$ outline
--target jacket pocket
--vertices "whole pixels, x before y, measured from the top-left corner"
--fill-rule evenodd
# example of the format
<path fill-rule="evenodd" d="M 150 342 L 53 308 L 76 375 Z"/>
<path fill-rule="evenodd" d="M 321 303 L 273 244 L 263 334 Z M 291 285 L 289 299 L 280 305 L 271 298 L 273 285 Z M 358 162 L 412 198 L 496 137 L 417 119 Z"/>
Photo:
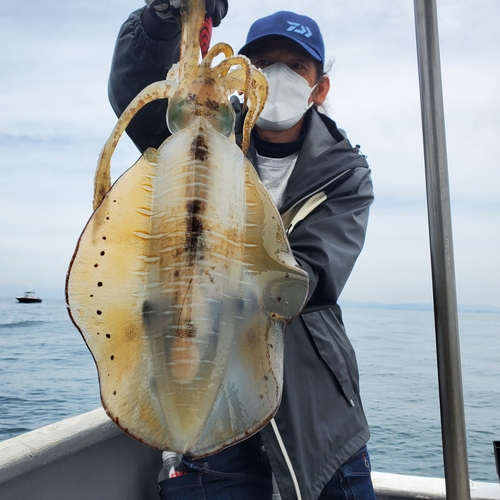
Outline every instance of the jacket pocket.
<path fill-rule="evenodd" d="M 356 358 L 354 350 L 346 334 L 343 326 L 331 309 L 324 309 L 301 315 L 317 349 L 321 357 L 334 375 L 338 382 L 344 395 L 349 403 L 354 406 L 357 398 L 359 383 L 358 381 L 359 377 Z"/>

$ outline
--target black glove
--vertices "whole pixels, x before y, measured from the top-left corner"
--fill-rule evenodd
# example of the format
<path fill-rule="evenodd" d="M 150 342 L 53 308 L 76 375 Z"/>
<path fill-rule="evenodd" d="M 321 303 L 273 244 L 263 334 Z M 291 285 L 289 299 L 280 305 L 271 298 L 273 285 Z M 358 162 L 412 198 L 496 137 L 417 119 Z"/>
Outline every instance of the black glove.
<path fill-rule="evenodd" d="M 174 18 L 180 17 L 180 12 L 181 0 L 145 0 L 146 5 L 153 16 L 158 20 L 164 21 Z"/>
<path fill-rule="evenodd" d="M 181 0 L 145 0 L 149 10 L 157 19 L 163 21 L 179 17 L 180 15 Z M 228 8 L 228 0 L 206 0 L 206 17 L 212 17 L 214 28 L 220 25 L 222 19 L 226 16 Z"/>
<path fill-rule="evenodd" d="M 228 0 L 206 0 L 206 17 L 212 17 L 213 25 L 215 27 L 219 26 L 222 19 L 226 16 L 228 9 Z"/>

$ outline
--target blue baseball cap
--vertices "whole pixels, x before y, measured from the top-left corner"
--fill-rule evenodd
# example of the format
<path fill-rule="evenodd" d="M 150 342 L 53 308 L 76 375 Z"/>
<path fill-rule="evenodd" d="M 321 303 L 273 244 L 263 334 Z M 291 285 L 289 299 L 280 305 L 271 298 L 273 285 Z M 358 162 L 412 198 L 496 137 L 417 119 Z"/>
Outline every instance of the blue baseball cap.
<path fill-rule="evenodd" d="M 259 19 L 252 24 L 248 33 L 245 45 L 240 49 L 239 54 L 245 54 L 251 51 L 252 46 L 258 41 L 268 37 L 281 36 L 292 40 L 299 44 L 313 59 L 324 64 L 325 56 L 324 42 L 319 27 L 315 21 L 309 17 L 286 11 L 279 11 L 269 16 Z"/>

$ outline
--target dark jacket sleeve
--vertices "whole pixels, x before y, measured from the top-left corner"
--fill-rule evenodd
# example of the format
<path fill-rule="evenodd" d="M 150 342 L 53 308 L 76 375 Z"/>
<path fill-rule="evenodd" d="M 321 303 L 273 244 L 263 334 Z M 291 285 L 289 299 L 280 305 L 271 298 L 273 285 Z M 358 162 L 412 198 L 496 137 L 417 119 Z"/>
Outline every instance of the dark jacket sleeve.
<path fill-rule="evenodd" d="M 373 200 L 373 192 L 370 171 L 367 167 L 357 167 L 339 183 L 333 183 L 326 193 L 327 199 L 301 222 L 295 228 L 289 236 L 290 245 L 299 264 L 310 275 L 310 293 L 308 302 L 303 312 L 310 312 L 327 307 L 337 309 L 336 304 L 364 244 L 370 204 Z"/>
<path fill-rule="evenodd" d="M 180 36 L 180 30 L 173 21 L 172 25 L 163 26 L 161 31 L 145 30 L 143 17 L 148 15 L 147 9 L 143 8 L 133 12 L 122 26 L 119 33 L 115 47 L 108 85 L 108 93 L 110 102 L 118 117 L 138 93 L 151 83 L 165 79 L 168 71 L 174 63 L 179 60 Z M 128 134 L 141 152 L 151 146 L 157 148 L 170 134 L 166 125 L 166 116 L 167 100 L 153 102 L 145 106 L 134 118 L 127 129 Z M 147 18 L 149 27 L 153 20 Z M 152 33 L 158 38 L 153 38 Z"/>

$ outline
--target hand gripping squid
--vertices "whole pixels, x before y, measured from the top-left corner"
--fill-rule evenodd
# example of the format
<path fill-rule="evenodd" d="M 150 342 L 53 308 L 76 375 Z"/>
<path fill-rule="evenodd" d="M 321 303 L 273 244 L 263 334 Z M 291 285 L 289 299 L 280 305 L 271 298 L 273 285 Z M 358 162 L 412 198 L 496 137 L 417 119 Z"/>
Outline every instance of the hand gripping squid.
<path fill-rule="evenodd" d="M 268 87 L 264 76 L 243 56 L 234 56 L 229 44 L 216 44 L 199 64 L 198 34 L 204 22 L 204 0 L 187 0 L 182 7 L 181 61 L 169 73 L 166 80 L 148 85 L 126 108 L 101 152 L 94 182 L 94 211 L 78 242 L 66 278 L 66 299 L 70 316 L 81 333 L 97 364 L 102 404 L 108 414 L 126 433 L 150 446 L 201 458 L 260 431 L 277 411 L 282 391 L 284 335 L 286 325 L 301 311 L 308 293 L 308 275 L 299 268 L 292 254 L 280 215 L 249 161 L 245 157 L 252 128 L 265 102 Z M 157 149 L 150 148 L 110 187 L 110 159 L 121 135 L 138 110 L 155 99 L 169 99 L 167 123 L 172 135 Z M 244 94 L 247 108 L 241 151 L 234 141 L 235 112 L 227 97 L 236 91 Z M 226 56 L 215 66 L 215 56 Z"/>

